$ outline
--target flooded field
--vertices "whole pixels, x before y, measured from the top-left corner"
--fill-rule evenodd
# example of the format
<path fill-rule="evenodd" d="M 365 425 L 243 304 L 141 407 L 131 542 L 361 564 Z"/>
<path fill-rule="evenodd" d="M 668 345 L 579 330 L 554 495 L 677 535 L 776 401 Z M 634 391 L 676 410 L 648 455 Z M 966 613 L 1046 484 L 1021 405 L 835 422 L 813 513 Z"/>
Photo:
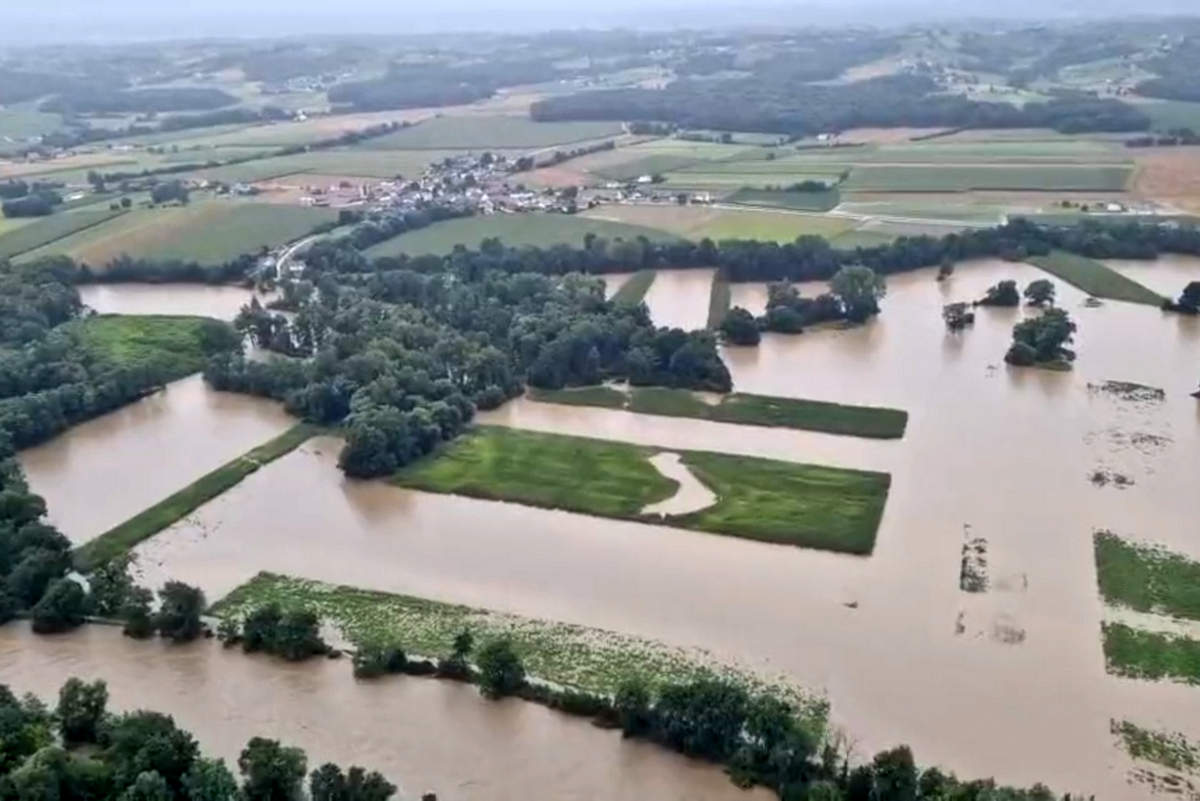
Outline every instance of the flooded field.
<path fill-rule="evenodd" d="M 1141 260 L 1107 260 L 1105 263 L 1122 274 L 1142 284 L 1157 293 L 1173 300 L 1178 298 L 1186 285 L 1192 281 L 1200 281 L 1200 259 L 1170 254 L 1162 256 L 1157 260 L 1152 262 Z"/>
<path fill-rule="evenodd" d="M 239 287 L 196 284 L 160 284 L 123 283 L 119 284 L 93 284 L 81 286 L 79 290 L 83 303 L 100 314 L 146 315 L 159 314 L 209 316 L 217 319 L 232 320 L 243 305 L 247 304 L 256 293 L 252 290 Z"/>
<path fill-rule="evenodd" d="M 656 271 L 656 277 L 645 297 L 645 301 L 651 312 L 651 318 L 656 326 L 688 330 L 703 329 L 706 325 L 714 269 L 669 269 Z"/>
<path fill-rule="evenodd" d="M 46 498 L 50 520 L 75 543 L 86 541 L 118 524 L 226 462 L 282 432 L 294 422 L 278 404 L 251 396 L 213 392 L 198 375 L 172 383 L 163 391 L 71 429 L 46 443 L 20 452 L 18 458 L 34 491 Z"/>
<path fill-rule="evenodd" d="M 725 350 L 737 390 L 903 408 L 911 414 L 904 440 L 881 441 L 518 401 L 481 416 L 483 422 L 680 448 L 720 451 L 891 472 L 892 488 L 873 556 L 862 558 L 753 542 L 346 480 L 335 467 L 339 441 L 321 437 L 269 466 L 138 549 L 144 580 L 153 585 L 170 576 L 200 585 L 215 599 L 262 569 L 607 628 L 711 650 L 718 658 L 788 675 L 830 695 L 833 715 L 865 755 L 902 741 L 911 744 L 922 762 L 1014 783 L 1048 782 L 1058 791 L 1085 791 L 1103 798 L 1140 798 L 1149 791 L 1125 782 L 1130 763 L 1109 734 L 1110 717 L 1200 737 L 1200 688 L 1128 681 L 1106 675 L 1098 630 L 1107 613 L 1097 595 L 1090 537 L 1099 526 L 1199 557 L 1200 404 L 1189 396 L 1200 378 L 1200 324 L 1149 307 L 1110 302 L 1088 309 L 1081 294 L 1056 279 L 1060 302 L 1078 323 L 1076 368 L 1069 373 L 1010 369 L 1001 361 L 1023 309 L 981 309 L 974 328 L 948 335 L 940 316 L 943 303 L 977 298 L 998 279 L 1027 282 L 1044 274 L 1030 266 L 995 261 L 960 265 L 950 281 L 937 283 L 932 269 L 891 277 L 882 317 L 860 328 L 765 336 L 761 347 Z M 709 278 L 669 278 L 654 285 L 679 288 L 647 297 L 656 320 L 704 320 Z M 987 546 L 988 591 L 974 594 L 959 588 L 962 545 L 981 538 Z M 1164 389 L 1162 401 L 1130 401 L 1098 387 L 1106 380 L 1135 381 Z M 1130 478 L 1129 487 L 1095 486 L 1088 478 L 1099 469 Z M 72 502 L 84 506 L 112 489 L 83 486 Z M 763 288 L 738 287 L 735 299 Z"/>
<path fill-rule="evenodd" d="M 253 735 L 271 737 L 306 750 L 310 771 L 325 761 L 377 769 L 398 786 L 401 801 L 412 801 L 428 790 L 449 801 L 523 801 L 534 798 L 581 799 L 600 801 L 718 801 L 732 796 L 749 801 L 765 801 L 772 796 L 764 791 L 741 794 L 718 768 L 685 759 L 648 744 L 623 740 L 618 733 L 594 728 L 587 720 L 567 717 L 521 700 L 487 701 L 472 687 L 429 679 L 393 678 L 362 682 L 353 680 L 348 663 L 318 660 L 298 665 L 226 649 L 206 640 L 182 647 L 131 641 L 113 627 L 87 627 L 69 635 L 46 637 L 33 636 L 24 623 L 0 628 L 0 680 L 18 693 L 32 692 L 53 703 L 60 685 L 71 676 L 108 681 L 111 709 L 151 709 L 172 714 L 179 725 L 195 734 L 205 754 L 222 757 L 235 769 L 239 751 Z"/>

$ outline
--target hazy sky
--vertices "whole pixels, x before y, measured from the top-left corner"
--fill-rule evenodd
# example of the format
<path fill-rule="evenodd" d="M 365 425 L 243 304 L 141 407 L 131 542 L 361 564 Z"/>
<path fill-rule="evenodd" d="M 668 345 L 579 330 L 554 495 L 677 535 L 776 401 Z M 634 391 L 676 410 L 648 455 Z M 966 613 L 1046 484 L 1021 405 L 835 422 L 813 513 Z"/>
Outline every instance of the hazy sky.
<path fill-rule="evenodd" d="M 594 0 L 588 3 L 559 0 L 439 0 L 432 2 L 405 0 L 0 0 L 0 41 L 20 43 L 82 39 L 98 40 L 219 36 L 264 36 L 319 33 L 414 33 L 451 30 L 519 30 L 586 27 L 708 27 L 728 25 L 866 24 L 884 26 L 925 19 L 975 16 L 1021 18 L 1143 14 L 1194 14 L 1200 12 L 1200 0 L 1052 0 L 885 0 L 627 0 Z"/>

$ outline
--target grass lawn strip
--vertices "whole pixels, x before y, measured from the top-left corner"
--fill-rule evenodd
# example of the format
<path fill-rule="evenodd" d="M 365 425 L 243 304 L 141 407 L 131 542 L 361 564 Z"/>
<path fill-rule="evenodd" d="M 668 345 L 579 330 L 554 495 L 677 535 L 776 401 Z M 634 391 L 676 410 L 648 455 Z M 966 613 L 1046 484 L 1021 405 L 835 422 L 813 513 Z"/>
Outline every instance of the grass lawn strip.
<path fill-rule="evenodd" d="M 684 649 L 616 632 L 486 610 L 403 595 L 371 591 L 262 572 L 213 606 L 214 615 L 242 617 L 250 610 L 273 601 L 285 608 L 306 607 L 333 624 L 355 645 L 374 643 L 398 644 L 409 654 L 436 658 L 448 654 L 455 635 L 466 628 L 474 634 L 477 643 L 495 637 L 510 636 L 529 673 L 536 678 L 596 693 L 612 694 L 624 679 L 640 675 L 653 685 L 716 674 L 755 690 L 771 689 L 792 700 L 810 714 L 825 718 L 826 704 L 785 679 L 771 680 L 736 666 L 715 663 L 710 654 L 698 649 Z"/>
<path fill-rule="evenodd" d="M 1200 641 L 1191 638 L 1136 629 L 1121 623 L 1107 622 L 1101 624 L 1107 672 L 1128 678 L 1156 680 L 1166 679 L 1200 686 Z"/>
<path fill-rule="evenodd" d="M 639 270 L 631 275 L 617 290 L 611 298 L 612 302 L 627 305 L 636 305 L 642 302 L 654 281 L 657 273 L 653 270 Z"/>
<path fill-rule="evenodd" d="M 1108 531 L 1099 531 L 1093 536 L 1098 583 L 1101 594 L 1107 603 L 1132 609 L 1139 612 L 1168 615 L 1173 617 L 1200 620 L 1200 563 L 1160 547 L 1127 541 Z"/>
<path fill-rule="evenodd" d="M 1047 255 L 1030 257 L 1027 261 L 1095 297 L 1160 306 L 1163 300 L 1161 296 L 1098 261 L 1062 251 L 1054 251 Z"/>
<path fill-rule="evenodd" d="M 201 477 L 191 484 L 74 550 L 74 561 L 77 569 L 85 573 L 114 558 L 127 552 L 140 543 L 170 526 L 207 502 L 231 488 L 264 465 L 290 452 L 312 437 L 325 432 L 323 427 L 300 423 L 273 439 Z"/>
<path fill-rule="evenodd" d="M 448 444 L 440 452 L 399 470 L 392 479 L 400 486 L 672 526 L 771 542 L 860 554 L 871 553 L 890 484 L 890 475 L 705 452 L 647 447 L 616 442 L 496 427 L 482 426 Z M 682 461 L 719 499 L 714 505 L 692 513 L 671 516 L 643 515 L 640 509 L 674 495 L 678 483 L 659 474 L 647 458 L 663 450 L 679 453 Z"/>
<path fill-rule="evenodd" d="M 717 404 L 706 403 L 687 390 L 652 387 L 634 387 L 627 393 L 609 387 L 586 387 L 553 391 L 530 390 L 532 400 L 572 405 L 584 405 L 626 409 L 638 413 L 701 419 L 734 424 L 789 428 L 872 438 L 901 438 L 906 428 L 907 412 L 890 408 L 853 406 L 818 401 L 741 393 L 729 393 Z"/>

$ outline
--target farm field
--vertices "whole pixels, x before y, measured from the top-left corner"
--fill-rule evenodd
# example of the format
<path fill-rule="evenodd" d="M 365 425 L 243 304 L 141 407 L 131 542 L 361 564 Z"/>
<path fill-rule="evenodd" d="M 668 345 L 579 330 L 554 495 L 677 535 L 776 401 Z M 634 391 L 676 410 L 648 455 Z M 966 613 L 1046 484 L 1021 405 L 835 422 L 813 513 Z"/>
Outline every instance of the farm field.
<path fill-rule="evenodd" d="M 6 140 L 22 140 L 50 133 L 61 127 L 63 118 L 60 114 L 43 112 L 31 109 L 6 108 L 0 110 L 0 153 L 12 148 L 17 143 Z"/>
<path fill-rule="evenodd" d="M 840 197 L 836 188 L 827 191 L 809 192 L 764 191 L 752 189 L 741 189 L 725 199 L 728 203 L 771 207 L 795 210 L 821 212 L 828 211 L 838 205 Z"/>
<path fill-rule="evenodd" d="M 1162 297 L 1100 262 L 1061 251 L 1054 251 L 1048 255 L 1030 257 L 1028 261 L 1095 297 L 1159 306 L 1162 301 Z"/>
<path fill-rule="evenodd" d="M 658 449 L 617 442 L 485 427 L 459 438 L 438 454 L 401 469 L 393 479 L 398 485 L 430 491 L 509 501 L 602 516 L 662 522 L 679 527 L 798 546 L 862 554 L 871 553 L 891 478 L 886 474 L 848 470 L 697 451 L 680 451 L 680 461 L 718 498 L 714 504 L 693 511 L 661 517 L 644 513 L 646 507 L 673 497 L 679 484 L 663 475 L 648 460 Z"/>
<path fill-rule="evenodd" d="M 10 258 L 36 249 L 57 241 L 88 228 L 99 225 L 126 212 L 122 210 L 116 211 L 105 209 L 83 209 L 67 212 L 61 212 L 35 220 L 23 219 L 21 224 L 6 229 L 0 222 L 0 259 Z"/>
<path fill-rule="evenodd" d="M 646 174 L 662 173 L 700 164 L 714 163 L 734 159 L 751 160 L 765 158 L 766 150 L 739 145 L 689 141 L 674 139 L 655 139 L 650 141 L 585 156 L 570 162 L 566 165 L 606 180 L 631 180 Z"/>
<path fill-rule="evenodd" d="M 1078 163 L 1082 164 L 1127 163 L 1132 159 L 1129 150 L 1117 144 L 1098 140 L 1063 138 L 1044 140 L 955 141 L 950 138 L 940 138 L 926 142 L 890 144 L 803 150 L 778 161 L 783 165 L 804 162 L 830 161 L 844 164 L 895 163 L 945 164 L 987 164 Z"/>
<path fill-rule="evenodd" d="M 0 161 L 0 179 L 19 178 L 34 176 L 56 176 L 56 180 L 66 180 L 60 177 L 64 173 L 94 169 L 112 169 L 120 165 L 129 165 L 138 164 L 137 159 L 129 155 L 98 153 L 92 154 L 74 155 L 51 159 L 32 161 Z"/>
<path fill-rule="evenodd" d="M 866 165 L 854 167 L 844 185 L 845 190 L 874 191 L 938 191 L 1001 190 L 1082 191 L 1117 192 L 1125 189 L 1133 169 L 1127 166 L 1105 166 L 1027 165 L 1003 166 L 964 166 Z"/>
<path fill-rule="evenodd" d="M 800 429 L 847 435 L 889 439 L 902 437 L 907 421 L 907 414 L 901 410 L 872 407 L 851 406 L 789 398 L 737 393 L 720 396 L 715 403 L 686 390 L 652 387 L 633 387 L 625 391 L 609 387 L 586 387 L 577 389 L 551 390 L 530 389 L 531 398 L 542 402 L 624 409 L 636 413 L 684 417 L 737 424 Z"/>
<path fill-rule="evenodd" d="M 1182 554 L 1146 544 L 1130 541 L 1110 532 L 1102 531 L 1094 534 L 1094 549 L 1100 593 L 1107 603 L 1132 609 L 1139 612 L 1200 620 L 1200 563 Z"/>
<path fill-rule="evenodd" d="M 23 258 L 62 253 L 97 269 L 120 255 L 152 259 L 176 259 L 204 264 L 220 264 L 240 255 L 300 238 L 318 224 L 336 219 L 336 212 L 326 209 L 296 207 L 272 204 L 208 199 L 180 207 L 134 210 L 107 222 L 67 236 L 51 244 L 26 253 Z"/>
<path fill-rule="evenodd" d="M 582 216 L 595 220 L 644 226 L 669 232 L 685 238 L 697 240 L 706 237 L 715 240 L 736 238 L 791 242 L 798 236 L 807 234 L 831 237 L 852 229 L 856 224 L 854 220 L 810 214 L 799 214 L 782 211 L 718 208 L 703 206 L 680 206 L 672 204 L 649 205 L 606 205 L 584 212 Z"/>
<path fill-rule="evenodd" d="M 428 119 L 390 134 L 361 143 L 361 147 L 372 149 L 506 149 L 539 148 L 614 137 L 624 133 L 620 122 L 536 122 L 525 116 L 499 114 L 486 116 L 439 116 Z"/>
<path fill-rule="evenodd" d="M 462 152 L 453 150 L 399 150 L 381 151 L 340 148 L 263 159 L 202 169 L 190 174 L 191 177 L 231 183 L 242 182 L 249 183 L 301 172 L 381 178 L 392 178 L 399 174 L 408 177 L 419 175 L 433 162 Z"/>
<path fill-rule="evenodd" d="M 368 257 L 374 258 L 404 254 L 411 256 L 433 253 L 448 253 L 458 244 L 474 249 L 486 238 L 497 237 L 507 246 L 530 245 L 544 247 L 558 244 L 581 245 L 584 236 L 590 233 L 610 239 L 633 239 L 641 235 L 653 240 L 671 240 L 673 234 L 648 226 L 591 218 L 581 215 L 524 213 L 520 214 L 498 214 L 448 220 L 386 240 L 366 250 Z"/>

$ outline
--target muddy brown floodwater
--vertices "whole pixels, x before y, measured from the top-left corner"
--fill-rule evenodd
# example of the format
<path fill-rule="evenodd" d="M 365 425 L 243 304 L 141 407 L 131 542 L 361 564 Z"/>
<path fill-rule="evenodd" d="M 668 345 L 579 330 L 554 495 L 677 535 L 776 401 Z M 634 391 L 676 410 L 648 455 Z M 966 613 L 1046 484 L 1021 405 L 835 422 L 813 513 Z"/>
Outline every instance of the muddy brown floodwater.
<path fill-rule="evenodd" d="M 198 374 L 170 384 L 164 390 L 115 411 L 79 425 L 38 446 L 20 452 L 18 458 L 34 491 L 46 498 L 49 519 L 76 544 L 91 539 L 164 498 L 226 462 L 281 433 L 295 422 L 277 403 L 250 396 L 212 391 Z"/>
<path fill-rule="evenodd" d="M 1200 557 L 1200 406 L 1193 397 L 1200 365 L 1200 328 L 1150 307 L 1112 302 L 1088 309 L 1081 294 L 1056 279 L 1061 303 L 1079 323 L 1077 368 L 1066 373 L 1008 368 L 1001 360 L 1024 309 L 981 309 L 973 329 L 948 335 L 939 314 L 944 303 L 976 298 L 999 279 L 1026 281 L 1045 275 L 1032 266 L 985 260 L 959 266 L 951 280 L 938 284 L 931 269 L 890 277 L 882 316 L 861 328 L 766 336 L 759 348 L 727 348 L 724 353 L 739 390 L 854 403 L 894 405 L 911 412 L 903 440 L 882 441 L 517 401 L 479 417 L 483 422 L 680 448 L 708 450 L 889 471 L 894 479 L 874 553 L 866 558 L 789 547 L 346 480 L 336 469 L 337 440 L 318 439 L 267 467 L 138 549 L 145 580 L 153 585 L 170 576 L 199 584 L 215 599 L 262 569 L 605 628 L 711 650 L 716 658 L 787 675 L 829 695 L 834 721 L 853 738 L 860 756 L 905 741 L 922 762 L 1018 785 L 1044 781 L 1060 792 L 1084 791 L 1105 799 L 1146 797 L 1146 788 L 1126 784 L 1130 763 L 1109 734 L 1110 717 L 1200 737 L 1200 688 L 1129 681 L 1105 674 L 1099 627 L 1108 614 L 1097 596 L 1091 539 L 1098 526 Z M 965 538 L 987 540 L 989 590 L 973 594 L 960 590 L 960 559 Z M 703 318 L 708 295 L 697 291 L 652 298 L 655 319 Z M 1088 388 L 1105 380 L 1132 381 L 1163 388 L 1163 401 L 1134 403 Z M 1132 478 L 1130 488 L 1096 487 L 1087 478 L 1099 468 Z M 85 489 L 60 503 L 87 507 L 99 495 Z M 268 719 L 278 712 L 265 700 L 257 712 Z"/>
<path fill-rule="evenodd" d="M 159 314 L 207 316 L 231 321 L 243 306 L 251 301 L 255 294 L 252 290 L 230 286 L 213 286 L 201 284 L 176 284 L 122 283 L 118 284 L 94 284 L 81 286 L 79 290 L 83 303 L 101 314 L 147 315 Z"/>
<path fill-rule="evenodd" d="M 709 269 L 659 269 L 643 301 L 649 306 L 654 324 L 660 327 L 681 328 L 685 330 L 703 329 L 707 323 L 708 308 L 712 282 L 715 270 Z M 606 298 L 610 298 L 633 273 L 614 273 L 600 276 L 605 282 Z"/>
<path fill-rule="evenodd" d="M 417 799 L 424 791 L 435 791 L 443 801 L 522 801 L 545 798 L 597 801 L 718 801 L 735 797 L 749 801 L 766 801 L 773 796 L 763 791 L 739 793 L 719 768 L 680 757 L 650 744 L 623 740 L 618 732 L 599 730 L 584 719 L 567 717 L 522 700 L 486 701 L 473 687 L 430 679 L 396 678 L 357 682 L 345 661 L 315 660 L 299 665 L 225 649 L 209 641 L 180 646 L 130 641 L 114 627 L 90 626 L 66 636 L 37 637 L 22 623 L 0 628 L 0 680 L 19 693 L 32 692 L 52 704 L 62 683 L 72 676 L 106 679 L 110 693 L 110 709 L 152 709 L 173 715 L 179 725 L 196 735 L 204 752 L 235 764 L 241 749 L 250 738 L 260 734 L 306 750 L 311 770 L 326 761 L 378 770 L 398 786 L 400 799 Z"/>

